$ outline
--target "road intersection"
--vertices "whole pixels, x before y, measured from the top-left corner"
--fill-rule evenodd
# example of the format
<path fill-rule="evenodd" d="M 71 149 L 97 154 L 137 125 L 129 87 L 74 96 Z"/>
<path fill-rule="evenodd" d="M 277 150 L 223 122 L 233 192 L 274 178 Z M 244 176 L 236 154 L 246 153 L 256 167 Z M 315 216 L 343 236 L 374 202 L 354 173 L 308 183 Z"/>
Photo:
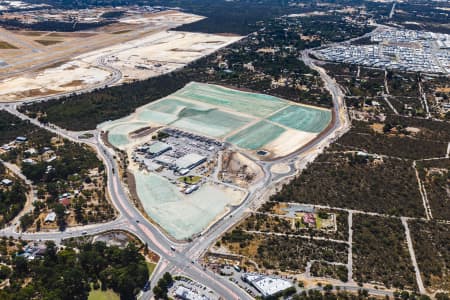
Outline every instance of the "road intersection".
<path fill-rule="evenodd" d="M 309 52 L 305 51 L 302 58 L 308 66 L 318 71 L 333 99 L 334 109 L 333 123 L 316 140 L 290 155 L 275 161 L 257 161 L 264 171 L 264 178 L 250 188 L 248 195 L 241 205 L 234 208 L 225 216 L 192 241 L 183 243 L 177 242 L 166 235 L 159 227 L 148 220 L 133 204 L 127 191 L 124 187 L 118 174 L 115 170 L 119 169 L 113 150 L 103 143 L 99 130 L 91 131 L 93 137 L 89 139 L 80 139 L 80 135 L 84 133 L 68 131 L 53 125 L 44 124 L 21 113 L 17 109 L 22 103 L 6 103 L 0 104 L 0 108 L 35 125 L 42 127 L 56 134 L 75 142 L 87 144 L 94 148 L 106 167 L 108 182 L 108 194 L 119 215 L 114 221 L 91 225 L 69 228 L 63 232 L 51 232 L 25 233 L 17 231 L 15 226 L 8 227 L 0 231 L 0 235 L 29 240 L 54 240 L 58 242 L 68 238 L 82 236 L 86 233 L 90 235 L 112 230 L 125 230 L 135 235 L 153 251 L 160 256 L 160 261 L 152 276 L 152 280 L 156 281 L 166 272 L 171 272 L 186 276 L 205 285 L 214 291 L 224 299 L 253 299 L 250 295 L 233 283 L 201 266 L 196 262 L 220 236 L 248 214 L 249 210 L 255 210 L 273 190 L 276 184 L 295 175 L 310 162 L 329 144 L 347 131 L 349 127 L 349 123 L 341 89 L 332 78 L 328 76 L 324 70 L 314 64 L 314 60 L 309 56 Z M 279 163 L 289 164 L 290 172 L 283 174 L 272 174 L 271 167 Z M 141 299 L 150 299 L 153 292 L 149 291 L 141 295 Z M 42 97 L 32 101 L 47 101 L 50 97 Z M 113 81 L 122 75 L 114 73 Z M 99 60 L 97 64 L 105 66 L 103 61 Z M 90 90 L 77 91 L 86 92 Z"/>

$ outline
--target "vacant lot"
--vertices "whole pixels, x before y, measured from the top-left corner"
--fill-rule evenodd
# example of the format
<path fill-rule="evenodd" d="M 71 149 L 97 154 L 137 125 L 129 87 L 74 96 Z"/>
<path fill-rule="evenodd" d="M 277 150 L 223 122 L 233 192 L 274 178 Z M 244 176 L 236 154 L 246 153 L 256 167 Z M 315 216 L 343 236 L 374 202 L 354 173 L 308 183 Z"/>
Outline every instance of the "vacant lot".
<path fill-rule="evenodd" d="M 411 222 L 409 226 L 411 231 L 411 235 L 413 242 L 415 253 L 425 286 L 434 290 L 441 289 L 449 291 L 450 287 L 450 251 L 449 247 L 450 243 L 450 226 L 443 224 L 421 222 L 417 221 L 418 222 Z"/>
<path fill-rule="evenodd" d="M 415 280 L 414 271 L 407 247 L 404 229 L 399 219 L 387 218 L 363 215 L 355 215 L 353 218 L 353 229 L 354 227 L 353 244 L 354 279 L 358 282 L 368 282 L 377 284 L 381 283 L 388 287 L 393 287 L 401 289 L 406 288 L 415 289 Z"/>
<path fill-rule="evenodd" d="M 434 129 L 434 122 L 430 123 L 425 123 L 422 127 L 418 127 L 419 133 L 412 133 L 407 130 L 405 125 L 412 127 L 417 123 L 406 122 L 404 118 L 401 118 L 403 123 L 396 123 L 397 118 L 388 118 L 388 122 L 381 124 L 382 132 L 377 132 L 372 128 L 373 124 L 359 121 L 353 121 L 351 130 L 339 139 L 332 147 L 332 149 L 343 150 L 358 150 L 365 151 L 370 153 L 410 159 L 417 159 L 441 157 L 445 156 L 449 140 L 441 141 L 450 131 L 450 127 L 444 124 Z M 447 129 L 441 129 L 441 127 L 447 127 Z"/>
<path fill-rule="evenodd" d="M 272 196 L 271 200 L 281 202 L 294 202 L 315 204 L 349 208 L 394 215 L 423 217 L 424 213 L 423 207 L 414 170 L 411 161 L 395 159 L 375 159 L 361 158 L 355 153 L 328 153 L 320 156 L 300 175 L 292 181 L 284 186 L 278 194 Z"/>
<path fill-rule="evenodd" d="M 193 60 L 197 59 L 233 42 L 239 40 L 240 36 L 223 36 L 195 33 L 169 32 L 168 28 L 199 20 L 203 17 L 175 11 L 169 11 L 164 14 L 148 14 L 139 18 L 126 19 L 119 23 L 97 28 L 95 32 L 29 32 L 0 29 L 4 40 L 0 42 L 0 49 L 17 49 L 15 45 L 20 45 L 20 51 L 1 51 L 1 57 L 7 64 L 0 71 L 0 88 L 3 101 L 14 101 L 41 96 L 51 95 L 94 87 L 103 83 L 110 85 L 114 83 L 127 82 L 136 79 L 143 79 L 172 71 L 183 66 Z M 58 68 L 61 64 L 76 65 L 79 68 Z M 128 31 L 121 34 L 114 33 L 125 27 Z M 118 70 L 111 73 L 112 68 Z M 58 73 L 58 78 L 53 74 Z"/>
<path fill-rule="evenodd" d="M 238 229 L 234 229 L 223 236 L 221 243 L 231 252 L 236 254 L 243 255 L 256 262 L 261 269 L 288 271 L 297 273 L 304 272 L 307 264 L 311 260 L 321 260 L 329 262 L 333 262 L 346 263 L 348 246 L 346 244 L 315 240 L 296 237 L 278 236 L 246 233 Z"/>
<path fill-rule="evenodd" d="M 417 169 L 419 170 L 419 174 L 424 186 L 431 208 L 432 216 L 437 219 L 450 220 L 450 159 L 439 159 L 441 160 L 421 161 L 417 162 Z"/>

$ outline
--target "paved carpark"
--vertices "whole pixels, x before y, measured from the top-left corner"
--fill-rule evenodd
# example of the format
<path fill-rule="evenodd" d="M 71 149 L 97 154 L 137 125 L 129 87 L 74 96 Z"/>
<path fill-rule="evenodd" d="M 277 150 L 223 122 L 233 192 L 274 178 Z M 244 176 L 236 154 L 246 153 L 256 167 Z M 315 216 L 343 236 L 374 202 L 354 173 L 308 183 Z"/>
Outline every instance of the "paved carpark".
<path fill-rule="evenodd" d="M 236 284 L 241 288 L 247 292 L 249 294 L 254 297 L 259 296 L 261 296 L 261 294 L 251 285 L 241 279 L 241 273 L 239 273 L 235 272 L 232 276 L 229 277 L 230 281 L 231 281 Z"/>
<path fill-rule="evenodd" d="M 152 171 L 158 169 L 160 175 L 172 181 L 176 181 L 180 175 L 173 172 L 172 168 L 167 166 L 163 166 L 162 161 L 167 161 L 168 164 L 174 164 L 176 160 L 188 154 L 194 153 L 204 157 L 209 161 L 216 159 L 218 152 L 224 148 L 224 146 L 221 142 L 205 137 L 185 132 L 175 129 L 166 129 L 163 131 L 171 135 L 161 140 L 165 143 L 169 145 L 172 149 L 160 154 L 152 157 L 145 153 L 136 151 L 134 154 L 135 158 L 135 161 L 141 161 Z M 189 172 L 189 175 L 198 176 L 203 176 L 207 171 L 205 167 L 202 164 L 194 168 Z M 154 142 L 146 143 L 143 145 L 150 145 Z"/>
<path fill-rule="evenodd" d="M 233 267 L 229 266 L 225 266 L 225 267 L 221 269 L 225 269 L 232 272 L 232 274 L 228 276 L 229 275 L 221 275 L 221 277 L 226 278 L 244 290 L 249 294 L 254 297 L 258 296 L 262 296 L 261 295 L 253 286 L 246 282 L 241 279 L 242 271 L 238 272 Z"/>
<path fill-rule="evenodd" d="M 203 285 L 197 282 L 185 277 L 179 277 L 170 288 L 168 293 L 175 296 L 175 292 L 179 286 L 182 286 L 195 293 L 199 295 L 204 295 L 210 299 L 211 300 L 218 300 L 220 297 L 210 289 Z"/>

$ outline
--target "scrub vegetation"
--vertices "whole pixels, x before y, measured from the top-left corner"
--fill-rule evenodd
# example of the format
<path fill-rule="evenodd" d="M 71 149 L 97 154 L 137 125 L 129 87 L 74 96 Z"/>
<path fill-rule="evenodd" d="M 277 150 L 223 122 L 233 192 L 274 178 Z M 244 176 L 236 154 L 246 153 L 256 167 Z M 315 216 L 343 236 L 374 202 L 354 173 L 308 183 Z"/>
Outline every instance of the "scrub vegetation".
<path fill-rule="evenodd" d="M 435 139 L 436 135 L 446 135 L 445 130 L 450 131 L 450 124 L 444 124 L 442 130 L 427 129 L 426 127 L 418 133 L 408 131 L 406 123 L 395 122 L 395 119 L 388 119 L 384 123 L 372 122 L 354 121 L 351 130 L 340 138 L 336 143 L 332 145 L 331 149 L 345 151 L 351 150 L 364 151 L 370 153 L 408 159 L 416 159 L 444 157 L 447 149 L 448 142 L 441 142 L 440 139 Z M 374 130 L 377 126 L 382 130 Z"/>
<path fill-rule="evenodd" d="M 347 263 L 347 245 L 342 243 L 335 243 L 330 241 L 316 240 L 298 237 L 269 235 L 254 233 L 247 233 L 239 229 L 235 229 L 225 234 L 222 238 L 221 244 L 228 248 L 232 252 L 246 257 L 256 262 L 260 269 L 287 271 L 296 272 L 301 271 L 305 272 L 306 264 L 311 260 L 321 260 L 329 262 Z"/>
<path fill-rule="evenodd" d="M 317 277 L 321 277 L 337 279 L 344 282 L 347 282 L 348 271 L 346 266 L 342 265 L 336 265 L 330 264 L 323 262 L 314 262 L 311 267 L 311 275 Z"/>
<path fill-rule="evenodd" d="M 301 175 L 284 185 L 280 192 L 271 197 L 271 201 L 286 202 L 297 202 L 348 208 L 393 215 L 420 217 L 424 216 L 424 210 L 412 162 L 407 160 L 383 158 L 373 158 L 361 156 L 354 152 L 347 153 L 326 153 L 321 155 L 303 171 Z"/>
<path fill-rule="evenodd" d="M 370 31 L 370 27 L 356 25 L 340 20 L 347 35 L 332 35 L 336 28 L 336 20 L 324 18 L 288 18 L 284 17 L 257 24 L 254 31 L 259 30 L 257 34 L 253 34 L 236 43 L 194 62 L 182 69 L 175 72 L 146 80 L 72 96 L 24 106 L 21 110 L 33 117 L 39 117 L 44 121 L 49 121 L 62 127 L 74 130 L 94 129 L 99 123 L 120 118 L 130 114 L 138 107 L 169 95 L 192 81 L 220 84 L 276 96 L 298 102 L 331 108 L 332 103 L 329 93 L 325 90 L 318 74 L 306 66 L 299 58 L 301 50 L 319 45 L 328 39 L 324 35 L 340 40 Z M 322 31 L 324 36 L 316 32 L 314 36 L 299 40 L 299 35 L 311 34 L 319 23 L 329 27 L 329 31 Z M 290 27 L 288 31 L 283 30 L 286 26 Z M 190 29 L 182 27 L 183 31 Z M 206 22 L 211 22 L 209 17 Z"/>
<path fill-rule="evenodd" d="M 446 159 L 423 161 L 417 162 L 417 167 L 422 182 L 427 195 L 427 198 L 430 204 L 433 217 L 437 219 L 450 220 L 450 159 Z"/>
<path fill-rule="evenodd" d="M 354 279 L 358 282 L 364 282 L 381 283 L 388 287 L 392 287 L 400 289 L 414 289 L 416 286 L 414 271 L 408 251 L 406 243 L 405 232 L 400 220 L 395 218 L 385 218 L 373 216 L 361 215 L 354 215 L 354 222 L 353 250 L 354 270 Z"/>
<path fill-rule="evenodd" d="M 419 221 L 414 221 L 409 224 L 410 229 L 416 256 L 423 281 L 425 286 L 434 290 L 442 289 L 448 291 L 450 288 L 450 253 L 449 249 L 450 241 L 450 226 L 445 224 L 441 224 L 434 222 L 427 223 Z"/>

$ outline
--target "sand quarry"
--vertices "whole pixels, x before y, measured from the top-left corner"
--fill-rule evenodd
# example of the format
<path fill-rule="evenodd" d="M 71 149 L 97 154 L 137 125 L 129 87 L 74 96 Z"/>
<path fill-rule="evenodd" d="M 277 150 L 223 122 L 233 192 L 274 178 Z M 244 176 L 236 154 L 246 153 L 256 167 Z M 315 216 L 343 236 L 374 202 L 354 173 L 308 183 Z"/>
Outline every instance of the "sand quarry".
<path fill-rule="evenodd" d="M 126 18 L 118 23 L 87 32 L 65 33 L 61 32 L 11 31 L 0 29 L 0 40 L 12 45 L 17 49 L 0 49 L 1 64 L 0 69 L 0 102 L 14 102 L 39 97 L 84 90 L 136 80 L 140 80 L 170 72 L 236 41 L 242 37 L 171 31 L 169 29 L 200 20 L 204 17 L 173 11 L 164 12 Z"/>
<path fill-rule="evenodd" d="M 215 85 L 192 82 L 183 88 L 162 99 L 139 108 L 136 112 L 127 117 L 99 125 L 100 129 L 108 132 L 108 141 L 115 147 L 125 151 L 132 157 L 133 148 L 151 139 L 151 135 L 135 137 L 133 133 L 144 128 L 152 129 L 170 127 L 179 129 L 229 143 L 231 147 L 219 156 L 217 170 L 211 181 L 201 186 L 199 190 L 189 195 L 185 195 L 172 183 L 157 172 L 153 173 L 141 169 L 135 164 L 129 164 L 129 171 L 135 176 L 136 192 L 146 213 L 166 231 L 177 239 L 185 239 L 202 231 L 226 214 L 232 206 L 238 205 L 245 197 L 247 187 L 262 178 L 262 171 L 249 156 L 255 159 L 273 159 L 293 152 L 312 140 L 326 128 L 331 121 L 331 111 L 297 104 L 278 98 L 266 95 L 240 91 Z M 286 165 L 276 165 L 272 171 L 279 173 L 287 173 L 291 169 Z M 262 156 L 257 153 L 262 150 L 269 153 Z M 228 184 L 218 183 L 225 180 Z"/>
<path fill-rule="evenodd" d="M 154 127 L 161 127 L 168 126 L 195 133 L 227 142 L 257 159 L 272 159 L 290 154 L 310 142 L 330 124 L 332 115 L 330 110 L 297 104 L 278 98 L 266 95 L 239 91 L 219 86 L 192 82 L 177 92 L 162 99 L 139 108 L 135 113 L 125 118 L 102 124 L 100 128 L 110 133 L 110 142 L 118 148 L 123 149 L 134 141 L 128 136 L 134 131 L 147 126 Z M 267 152 L 265 156 L 258 155 L 259 150 Z"/>

